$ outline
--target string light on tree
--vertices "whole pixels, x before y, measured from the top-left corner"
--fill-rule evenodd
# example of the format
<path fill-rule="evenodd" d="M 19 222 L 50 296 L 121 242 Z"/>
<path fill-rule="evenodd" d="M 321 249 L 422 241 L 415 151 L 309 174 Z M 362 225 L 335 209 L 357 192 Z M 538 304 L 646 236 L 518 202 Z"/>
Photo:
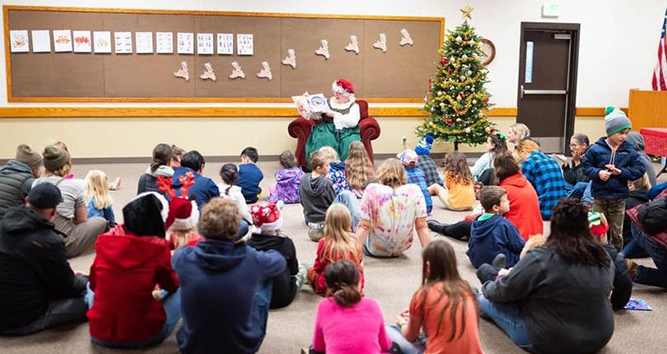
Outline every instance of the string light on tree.
<path fill-rule="evenodd" d="M 439 51 L 441 58 L 436 64 L 437 69 L 435 73 L 429 80 L 429 90 L 425 101 L 424 110 L 429 113 L 423 124 L 417 128 L 416 132 L 418 136 L 432 135 L 437 141 L 452 142 L 457 150 L 460 143 L 465 143 L 474 145 L 485 143 L 489 135 L 495 131 L 494 123 L 488 121 L 486 114 L 491 105 L 489 103 L 489 94 L 485 87 L 488 71 L 482 64 L 479 58 L 483 55 L 481 48 L 482 37 L 477 35 L 473 27 L 469 25 L 467 20 L 472 18 L 471 13 L 473 8 L 468 5 L 461 9 L 465 21 L 446 35 L 444 45 Z"/>

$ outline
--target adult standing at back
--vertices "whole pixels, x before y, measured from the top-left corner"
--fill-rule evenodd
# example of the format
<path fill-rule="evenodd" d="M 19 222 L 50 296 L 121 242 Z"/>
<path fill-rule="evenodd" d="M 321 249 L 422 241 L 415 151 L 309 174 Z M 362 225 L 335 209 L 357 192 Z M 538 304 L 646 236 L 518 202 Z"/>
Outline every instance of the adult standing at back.
<path fill-rule="evenodd" d="M 33 188 L 42 183 L 50 183 L 58 187 L 62 195 L 63 202 L 57 206 L 57 212 L 53 221 L 56 229 L 65 235 L 65 243 L 66 253 L 68 258 L 74 257 L 92 249 L 97 237 L 108 229 L 108 223 L 105 218 L 97 217 L 87 218 L 87 209 L 85 193 L 85 181 L 68 177 L 71 171 L 72 165 L 69 153 L 62 148 L 55 145 L 47 145 L 43 153 L 45 171 L 43 176 L 35 180 Z"/>
<path fill-rule="evenodd" d="M 0 220 L 4 216 L 5 212 L 11 207 L 23 205 L 35 179 L 40 177 L 41 173 L 42 159 L 40 153 L 34 152 L 28 145 L 22 144 L 18 146 L 15 159 L 10 159 L 5 166 L 0 167 Z"/>
<path fill-rule="evenodd" d="M 519 155 L 523 161 L 521 165 L 522 173 L 535 189 L 538 195 L 540 211 L 543 219 L 550 220 L 554 208 L 560 199 L 566 196 L 565 184 L 560 166 L 556 160 L 542 152 L 538 143 L 529 138 L 526 138 L 519 143 Z"/>
<path fill-rule="evenodd" d="M 0 334 L 9 335 L 25 335 L 70 322 L 85 321 L 87 308 L 84 298 L 87 280 L 83 277 L 76 277 L 67 261 L 63 239 L 51 221 L 56 215 L 56 207 L 62 200 L 60 190 L 52 184 L 44 183 L 33 187 L 28 196 L 28 205 L 10 208 L 0 222 L 0 291 Z"/>

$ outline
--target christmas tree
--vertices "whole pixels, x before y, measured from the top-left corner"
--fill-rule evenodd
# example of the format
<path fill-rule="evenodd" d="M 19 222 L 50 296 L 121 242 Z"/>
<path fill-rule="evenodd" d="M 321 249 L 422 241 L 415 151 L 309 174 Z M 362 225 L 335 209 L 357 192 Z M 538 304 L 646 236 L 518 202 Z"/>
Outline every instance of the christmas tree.
<path fill-rule="evenodd" d="M 444 45 L 439 51 L 441 58 L 437 66 L 437 71 L 429 80 L 429 90 L 425 102 L 424 109 L 429 115 L 423 124 L 417 128 L 416 132 L 418 136 L 432 135 L 438 141 L 453 142 L 457 151 L 459 143 L 465 143 L 474 145 L 485 143 L 489 135 L 496 130 L 494 123 L 488 121 L 486 114 L 489 107 L 489 95 L 485 88 L 488 71 L 482 64 L 480 58 L 483 53 L 480 48 L 482 37 L 475 34 L 474 28 L 470 26 L 466 20 L 454 30 L 448 32 Z"/>

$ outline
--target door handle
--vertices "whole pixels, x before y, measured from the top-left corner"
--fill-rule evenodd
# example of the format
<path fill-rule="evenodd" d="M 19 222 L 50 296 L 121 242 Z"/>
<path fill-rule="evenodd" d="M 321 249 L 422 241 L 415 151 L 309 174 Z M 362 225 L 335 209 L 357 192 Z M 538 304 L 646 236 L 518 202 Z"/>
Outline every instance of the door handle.
<path fill-rule="evenodd" d="M 520 98 L 522 98 L 526 95 L 564 95 L 568 94 L 566 90 L 525 90 L 524 86 L 522 84 L 520 87 Z"/>

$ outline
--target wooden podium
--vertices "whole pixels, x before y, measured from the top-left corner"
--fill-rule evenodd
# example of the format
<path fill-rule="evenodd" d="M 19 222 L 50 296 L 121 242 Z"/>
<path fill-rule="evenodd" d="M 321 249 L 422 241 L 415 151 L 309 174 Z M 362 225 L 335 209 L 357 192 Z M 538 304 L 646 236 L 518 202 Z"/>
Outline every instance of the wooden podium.
<path fill-rule="evenodd" d="M 639 131 L 643 128 L 662 128 L 667 127 L 667 91 L 645 91 L 632 89 L 634 90 L 630 90 L 628 115 L 632 123 L 632 131 Z"/>

